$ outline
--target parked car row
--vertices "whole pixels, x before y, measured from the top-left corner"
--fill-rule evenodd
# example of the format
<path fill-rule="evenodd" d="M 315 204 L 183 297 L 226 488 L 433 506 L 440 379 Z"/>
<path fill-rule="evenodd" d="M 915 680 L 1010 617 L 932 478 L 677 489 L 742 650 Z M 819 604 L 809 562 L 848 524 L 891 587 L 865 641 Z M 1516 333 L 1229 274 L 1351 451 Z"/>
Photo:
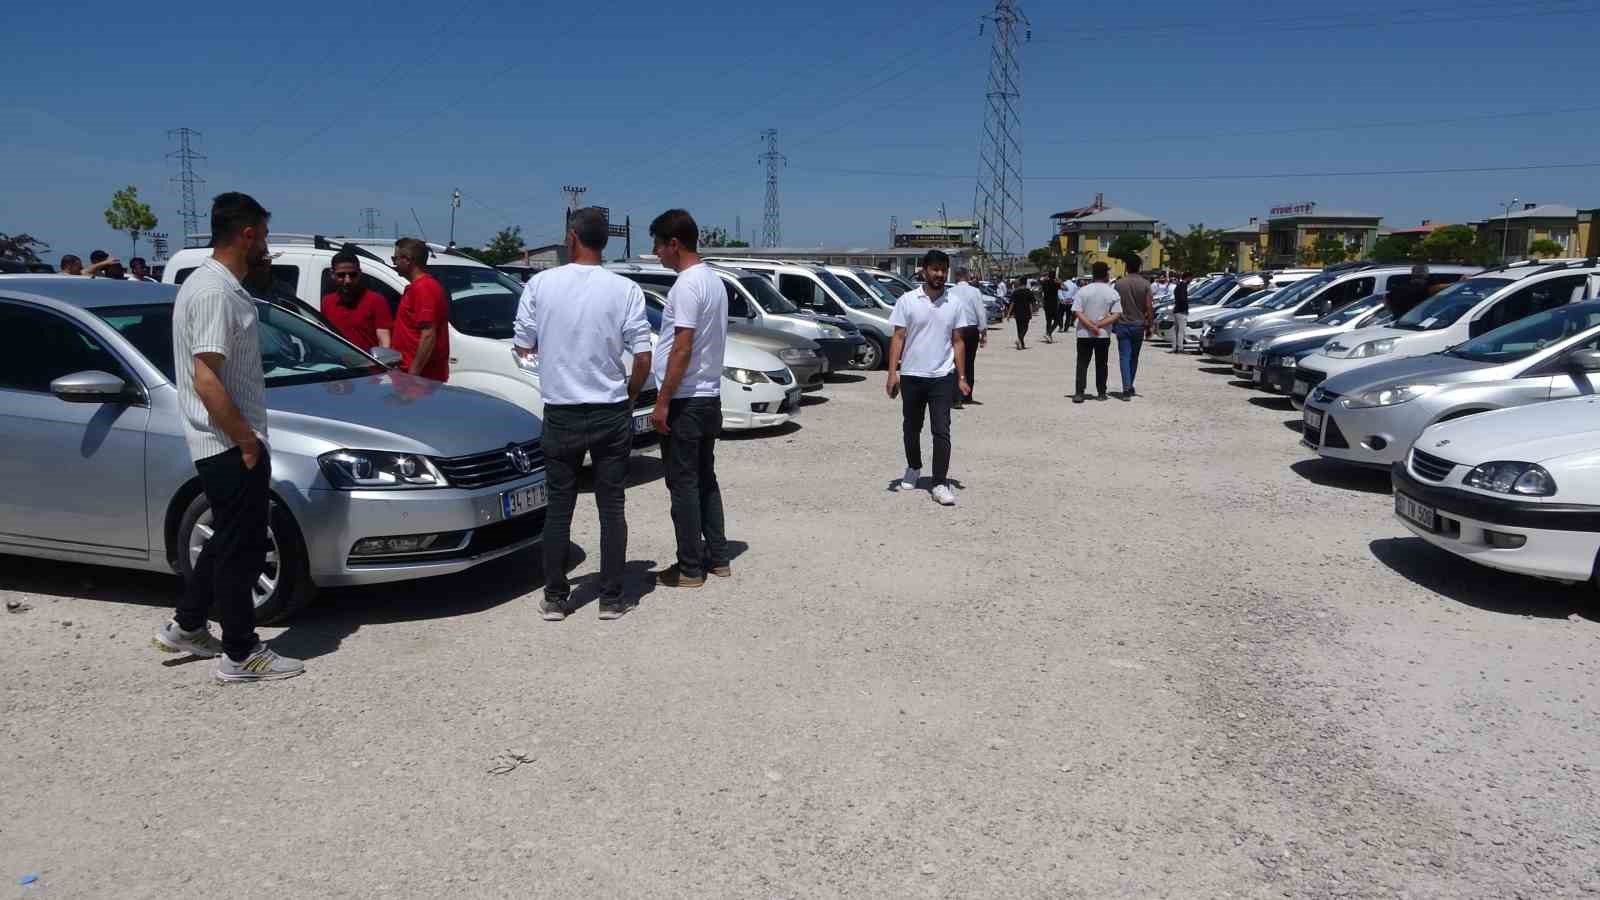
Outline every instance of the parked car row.
<path fill-rule="evenodd" d="M 1600 259 L 1519 261 L 1486 270 L 1436 265 L 1429 274 L 1433 295 L 1395 319 L 1385 304 L 1387 294 L 1411 277 L 1409 267 L 1361 263 L 1338 266 L 1280 291 L 1265 302 L 1211 318 L 1198 338 L 1203 355 L 1230 361 L 1234 375 L 1262 390 L 1287 395 L 1302 412 L 1302 444 L 1330 462 L 1388 470 L 1393 485 L 1395 514 L 1408 529 L 1435 546 L 1485 566 L 1559 581 L 1600 583 L 1600 301 Z"/>

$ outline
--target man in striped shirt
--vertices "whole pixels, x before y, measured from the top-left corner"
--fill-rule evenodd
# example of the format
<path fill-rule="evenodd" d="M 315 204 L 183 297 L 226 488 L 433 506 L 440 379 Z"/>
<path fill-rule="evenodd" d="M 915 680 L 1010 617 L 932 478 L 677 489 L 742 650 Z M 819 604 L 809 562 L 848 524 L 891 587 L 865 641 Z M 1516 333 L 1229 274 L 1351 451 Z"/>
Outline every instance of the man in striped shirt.
<path fill-rule="evenodd" d="M 173 310 L 173 343 L 176 384 L 186 441 L 210 506 L 212 534 L 194 564 L 190 582 L 173 618 L 154 638 L 158 650 L 218 658 L 214 676 L 223 682 L 285 679 L 303 673 L 302 662 L 277 655 L 255 635 L 253 588 L 264 566 L 268 543 L 270 464 L 264 378 L 255 301 L 239 282 L 267 254 L 268 212 L 246 194 L 231 192 L 216 196 L 211 215 L 213 253 L 180 287 Z M 214 604 L 223 630 L 221 642 L 211 634 L 206 617 Z"/>

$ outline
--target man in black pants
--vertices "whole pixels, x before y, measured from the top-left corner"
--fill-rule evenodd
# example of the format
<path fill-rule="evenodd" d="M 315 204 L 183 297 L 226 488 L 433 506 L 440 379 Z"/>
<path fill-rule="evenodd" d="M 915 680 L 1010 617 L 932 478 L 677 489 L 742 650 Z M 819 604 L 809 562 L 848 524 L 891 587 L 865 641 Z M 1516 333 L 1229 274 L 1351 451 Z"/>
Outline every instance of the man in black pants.
<path fill-rule="evenodd" d="M 1118 320 L 1121 310 L 1120 294 L 1109 284 L 1109 266 L 1103 262 L 1095 262 L 1092 268 L 1094 280 L 1078 292 L 1073 301 L 1072 310 L 1077 326 L 1076 382 L 1073 403 L 1082 403 L 1085 399 L 1087 371 L 1091 356 L 1095 363 L 1097 400 L 1107 400 L 1108 357 L 1110 340 L 1110 327 Z"/>
<path fill-rule="evenodd" d="M 521 358 L 540 357 L 541 391 L 545 401 L 542 443 L 549 496 L 542 544 L 545 582 L 541 613 L 546 621 L 560 621 L 567 616 L 570 590 L 567 571 L 570 528 L 576 500 L 578 473 L 587 452 L 594 460 L 594 492 L 601 530 L 601 571 L 599 619 L 618 619 L 631 608 L 622 583 L 627 543 L 625 489 L 631 448 L 633 403 L 652 369 L 650 334 L 643 293 L 637 284 L 602 268 L 602 252 L 608 241 L 608 217 L 596 208 L 583 208 L 570 215 L 565 245 L 571 263 L 539 273 L 525 284 L 514 321 L 513 346 Z M 625 373 L 621 361 L 624 351 L 633 354 L 631 372 Z"/>
<path fill-rule="evenodd" d="M 939 250 L 929 250 L 922 259 L 924 285 L 899 297 L 889 320 L 894 329 L 887 366 L 886 393 L 891 399 L 903 393 L 903 438 L 907 469 L 900 482 L 900 490 L 915 490 L 921 477 L 921 434 L 925 415 L 931 415 L 934 456 L 933 498 L 942 506 L 955 506 L 956 496 L 946 479 L 951 455 L 950 410 L 957 395 L 970 395 L 972 389 L 966 379 L 964 338 L 961 330 L 970 316 L 965 305 L 944 287 L 949 269 L 949 257 Z"/>
<path fill-rule="evenodd" d="M 655 575 L 659 586 L 697 588 L 704 586 L 707 572 L 720 577 L 731 577 L 730 552 L 726 538 L 723 506 L 714 463 L 715 442 L 722 425 L 720 389 L 726 345 L 727 293 L 719 274 L 702 261 L 697 253 L 698 225 L 686 210 L 671 209 L 657 217 L 650 226 L 655 256 L 679 273 L 666 298 L 654 364 L 661 391 L 651 418 L 657 432 L 662 435 L 662 455 L 677 543 L 677 563 Z"/>
<path fill-rule="evenodd" d="M 1045 343 L 1053 343 L 1053 335 L 1062 325 L 1059 291 L 1061 287 L 1052 274 L 1046 274 L 1040 281 L 1039 288 L 1041 301 L 1045 316 Z"/>
<path fill-rule="evenodd" d="M 969 324 L 962 326 L 961 332 L 964 349 L 965 374 L 969 384 L 973 389 L 966 398 L 956 396 L 954 408 L 960 409 L 967 403 L 982 405 L 971 394 L 975 391 L 975 364 L 979 346 L 985 346 L 988 321 L 988 313 L 981 291 L 970 283 L 970 271 L 964 267 L 958 267 L 953 273 L 956 283 L 949 288 L 951 295 L 969 306 Z"/>
<path fill-rule="evenodd" d="M 1033 292 L 1023 283 L 1019 283 L 1010 291 L 1007 315 L 1016 321 L 1017 336 L 1016 347 L 1020 350 L 1026 350 L 1025 340 L 1033 312 L 1035 300 Z"/>

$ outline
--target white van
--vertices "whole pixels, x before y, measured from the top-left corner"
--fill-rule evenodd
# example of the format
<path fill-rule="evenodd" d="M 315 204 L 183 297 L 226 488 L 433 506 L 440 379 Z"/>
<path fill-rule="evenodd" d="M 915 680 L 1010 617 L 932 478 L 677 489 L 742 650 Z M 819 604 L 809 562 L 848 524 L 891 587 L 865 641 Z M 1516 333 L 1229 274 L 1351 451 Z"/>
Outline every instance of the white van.
<path fill-rule="evenodd" d="M 844 318 L 859 329 L 868 344 L 856 361 L 858 368 L 873 370 L 884 367 L 893 330 L 889 323 L 889 311 L 874 301 L 862 298 L 823 265 L 810 262 L 714 257 L 717 262 L 768 278 L 781 294 L 802 308 L 819 314 Z"/>

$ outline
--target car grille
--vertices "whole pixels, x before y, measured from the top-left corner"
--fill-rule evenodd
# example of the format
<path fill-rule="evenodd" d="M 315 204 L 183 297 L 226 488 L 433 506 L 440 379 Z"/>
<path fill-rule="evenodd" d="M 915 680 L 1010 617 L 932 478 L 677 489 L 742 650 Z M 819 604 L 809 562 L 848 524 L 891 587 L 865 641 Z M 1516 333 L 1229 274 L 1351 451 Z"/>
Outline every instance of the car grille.
<path fill-rule="evenodd" d="M 1442 482 L 1455 468 L 1457 464 L 1413 448 L 1411 466 L 1413 473 L 1419 477 L 1434 482 Z"/>
<path fill-rule="evenodd" d="M 1349 449 L 1349 443 L 1338 426 L 1337 421 L 1329 414 L 1325 427 L 1323 438 L 1323 446 L 1333 449 Z"/>
<path fill-rule="evenodd" d="M 765 373 L 768 378 L 775 383 L 782 385 L 789 385 L 793 380 L 791 373 L 786 369 L 781 370 L 769 371 Z"/>
<path fill-rule="evenodd" d="M 658 399 L 659 395 L 659 390 L 653 388 L 640 391 L 634 404 L 634 409 L 650 408 L 654 406 Z"/>
<path fill-rule="evenodd" d="M 469 489 L 474 489 L 511 481 L 524 477 L 527 473 L 519 471 L 513 463 L 509 447 L 472 455 L 450 458 L 433 458 L 434 462 L 452 486 Z M 540 441 L 531 441 L 516 445 L 527 452 L 532 464 L 529 472 L 536 471 L 544 467 L 545 463 Z"/>
<path fill-rule="evenodd" d="M 1244 341 L 1240 343 L 1239 348 L 1240 351 L 1249 351 L 1254 349 L 1258 342 L 1253 340 L 1249 341 Z"/>

